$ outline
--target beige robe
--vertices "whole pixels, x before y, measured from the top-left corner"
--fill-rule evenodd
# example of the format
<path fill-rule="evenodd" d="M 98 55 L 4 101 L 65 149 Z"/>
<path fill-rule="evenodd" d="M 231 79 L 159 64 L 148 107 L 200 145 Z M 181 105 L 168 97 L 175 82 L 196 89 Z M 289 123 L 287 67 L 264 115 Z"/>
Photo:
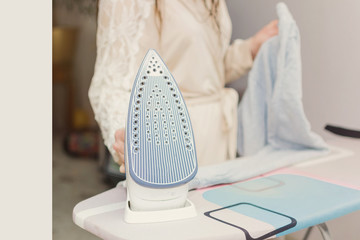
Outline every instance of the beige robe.
<path fill-rule="evenodd" d="M 143 58 L 150 47 L 156 49 L 163 59 L 176 80 L 184 98 L 189 111 L 194 133 L 198 162 L 200 166 L 222 162 L 235 157 L 236 151 L 237 111 L 238 95 L 235 90 L 224 87 L 226 83 L 236 79 L 247 72 L 252 67 L 252 60 L 249 41 L 235 40 L 230 46 L 231 30 L 231 23 L 225 1 L 220 0 L 217 17 L 220 28 L 219 32 L 213 19 L 209 17 L 209 13 L 203 2 L 199 0 L 165 0 L 159 1 L 159 7 L 161 11 L 162 23 L 160 33 L 156 23 L 155 5 L 153 0 L 100 0 L 99 9 L 97 39 L 97 56 L 94 74 L 89 92 L 89 98 L 106 144 L 116 160 L 118 159 L 112 148 L 115 131 L 125 126 L 130 93 L 135 76 Z"/>

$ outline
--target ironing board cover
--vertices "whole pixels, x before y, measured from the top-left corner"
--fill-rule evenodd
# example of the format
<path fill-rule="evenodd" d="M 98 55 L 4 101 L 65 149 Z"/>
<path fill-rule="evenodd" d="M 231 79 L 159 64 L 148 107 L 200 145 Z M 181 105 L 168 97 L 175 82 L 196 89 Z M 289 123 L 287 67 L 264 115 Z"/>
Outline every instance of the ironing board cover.
<path fill-rule="evenodd" d="M 76 224 L 83 228 L 104 239 L 214 239 L 265 239 L 283 235 L 339 217 L 360 210 L 360 179 L 356 170 L 359 166 L 360 151 L 359 142 L 350 141 L 349 145 L 355 154 L 340 150 L 333 150 L 329 156 L 317 159 L 313 165 L 288 168 L 251 180 L 228 185 L 190 191 L 188 197 L 195 205 L 198 213 L 197 217 L 183 220 L 149 224 L 128 224 L 124 222 L 123 217 L 126 200 L 126 189 L 120 185 L 115 188 L 79 203 L 74 209 L 73 217 Z"/>

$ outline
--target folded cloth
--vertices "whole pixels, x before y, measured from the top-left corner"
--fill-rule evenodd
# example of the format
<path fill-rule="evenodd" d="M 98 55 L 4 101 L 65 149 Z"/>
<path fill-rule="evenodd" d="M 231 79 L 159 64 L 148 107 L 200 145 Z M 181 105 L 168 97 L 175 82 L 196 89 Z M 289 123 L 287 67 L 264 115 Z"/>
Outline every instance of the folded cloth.
<path fill-rule="evenodd" d="M 300 37 L 298 28 L 285 3 L 277 3 L 277 9 L 279 34 L 265 42 L 260 49 L 248 78 L 248 86 L 238 107 L 238 152 L 242 157 L 219 164 L 199 168 L 198 174 L 190 184 L 190 188 L 198 188 L 223 183 L 229 183 L 242 180 L 302 161 L 308 160 L 328 153 L 328 147 L 321 137 L 312 132 L 310 124 L 306 118 L 302 103 Z"/>

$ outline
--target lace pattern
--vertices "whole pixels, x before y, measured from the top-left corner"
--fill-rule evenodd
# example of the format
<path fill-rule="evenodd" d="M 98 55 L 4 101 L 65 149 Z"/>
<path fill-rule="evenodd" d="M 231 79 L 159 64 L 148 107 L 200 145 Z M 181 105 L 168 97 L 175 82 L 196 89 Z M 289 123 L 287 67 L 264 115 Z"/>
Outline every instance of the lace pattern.
<path fill-rule="evenodd" d="M 150 0 L 107 0 L 100 1 L 98 18 L 97 41 L 97 56 L 95 66 L 95 70 L 89 90 L 89 96 L 91 105 L 95 114 L 95 118 L 101 129 L 105 144 L 117 162 L 118 158 L 112 148 L 112 146 L 115 140 L 114 135 L 117 129 L 124 128 L 127 115 L 127 111 L 134 74 L 138 70 L 135 64 L 136 56 L 139 51 L 139 41 L 143 34 L 146 20 L 149 17 L 151 8 L 153 8 L 154 1 Z"/>

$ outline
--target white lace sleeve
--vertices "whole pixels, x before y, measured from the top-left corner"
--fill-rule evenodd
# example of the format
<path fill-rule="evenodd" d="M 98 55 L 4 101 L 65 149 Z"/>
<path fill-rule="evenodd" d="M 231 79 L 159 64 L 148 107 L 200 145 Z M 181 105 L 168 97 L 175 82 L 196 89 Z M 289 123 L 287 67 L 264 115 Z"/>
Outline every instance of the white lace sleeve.
<path fill-rule="evenodd" d="M 89 94 L 90 102 L 94 112 L 95 118 L 99 125 L 106 145 L 116 161 L 119 161 L 112 147 L 115 140 L 114 135 L 117 129 L 124 128 L 127 114 L 127 110 L 132 84 L 137 71 L 137 55 L 139 51 L 139 42 L 145 30 L 146 21 L 149 17 L 150 11 L 153 7 L 154 1 L 150 0 L 101 0 L 99 6 L 99 10 L 97 32 L 97 55 L 94 74 L 90 85 Z"/>

